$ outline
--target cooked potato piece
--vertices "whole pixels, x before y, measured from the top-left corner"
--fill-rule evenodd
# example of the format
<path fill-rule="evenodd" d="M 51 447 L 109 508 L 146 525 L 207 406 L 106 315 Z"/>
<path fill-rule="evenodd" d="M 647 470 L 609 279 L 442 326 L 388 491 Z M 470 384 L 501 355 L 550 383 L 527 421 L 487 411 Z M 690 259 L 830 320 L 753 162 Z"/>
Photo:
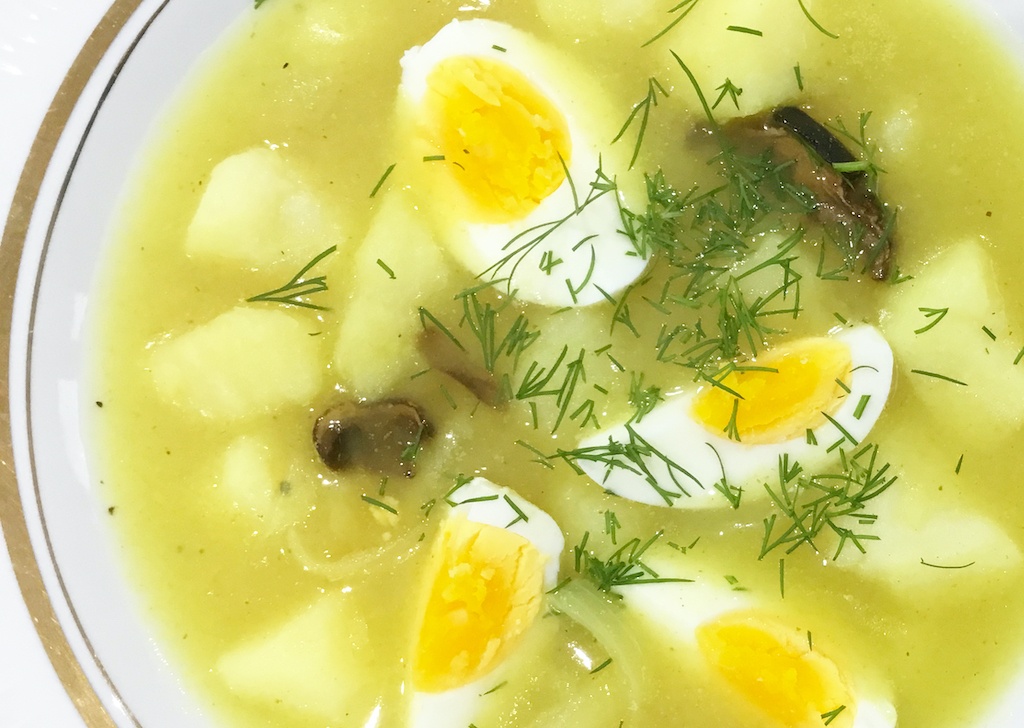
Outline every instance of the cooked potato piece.
<path fill-rule="evenodd" d="M 276 457 L 272 447 L 262 438 L 242 436 L 235 439 L 225 451 L 220 476 L 217 482 L 219 495 L 227 501 L 227 508 L 253 520 L 255 529 L 268 533 L 277 532 L 298 521 L 310 505 L 310 492 L 293 478 L 293 469 Z"/>
<path fill-rule="evenodd" d="M 981 242 L 969 241 L 950 247 L 933 260 L 912 280 L 894 287 L 881 325 L 895 353 L 902 381 L 908 384 L 932 414 L 937 424 L 955 428 L 960 436 L 981 443 L 994 443 L 1017 429 L 1024 420 L 1024 365 L 1015 366 L 1014 361 L 1020 349 L 1020 342 L 1010 337 L 1005 308 L 996 284 L 991 262 Z M 957 380 L 960 384 L 937 378 L 935 374 Z"/>
<path fill-rule="evenodd" d="M 301 265 L 320 252 L 342 241 L 343 234 L 334 212 L 313 193 L 305 189 L 297 173 L 280 153 L 266 148 L 255 148 L 227 158 L 214 168 L 187 233 L 185 245 L 188 256 L 216 259 L 249 267 L 261 268 L 284 262 Z"/>
<path fill-rule="evenodd" d="M 374 659 L 366 625 L 343 596 L 328 596 L 299 612 L 284 623 L 261 632 L 222 656 L 215 669 L 231 691 L 238 695 L 273 705 L 282 704 L 296 711 L 331 721 L 339 720 L 339 716 L 351 716 L 353 725 L 361 725 L 373 710 L 377 692 L 363 688 Z"/>
<path fill-rule="evenodd" d="M 310 401 L 320 386 L 322 374 L 318 337 L 310 335 L 313 331 L 294 315 L 278 309 L 259 309 L 240 306 L 190 331 L 173 337 L 154 348 L 151 361 L 153 379 L 158 393 L 165 401 L 197 412 L 206 417 L 221 419 L 238 419 L 272 411 L 289 404 L 303 404 Z"/>
<path fill-rule="evenodd" d="M 970 584 L 973 589 L 981 588 L 988 579 L 994 582 L 1008 569 L 1019 567 L 1022 554 L 1010 537 L 994 522 L 980 514 L 965 512 L 962 508 L 937 510 L 910 503 L 904 498 L 886 505 L 872 532 L 880 539 L 867 544 L 867 553 L 861 554 L 849 546 L 835 563 L 858 571 L 866 577 L 883 583 L 897 595 L 909 599 L 920 599 L 921 590 L 946 591 L 951 583 L 962 582 Z"/>
<path fill-rule="evenodd" d="M 417 345 L 417 334 L 422 330 L 417 309 L 432 293 L 445 287 L 451 273 L 450 265 L 438 247 L 424 220 L 401 190 L 388 193 L 376 215 L 365 240 L 355 255 L 351 298 L 346 307 L 335 343 L 334 368 L 340 383 L 362 397 L 378 398 L 393 390 L 395 382 L 423 368 Z M 387 266 L 395 274 L 393 279 L 383 266 Z"/>
<path fill-rule="evenodd" d="M 673 50 L 694 74 L 710 105 L 716 102 L 727 79 L 742 90 L 735 104 L 729 95 L 724 96 L 714 111 L 716 118 L 723 119 L 752 115 L 796 98 L 800 91 L 792 69 L 806 53 L 809 36 L 818 32 L 803 14 L 797 2 L 780 3 L 775 0 L 718 0 L 696 3 L 691 12 L 658 42 Z M 693 111 L 699 110 L 691 90 L 681 89 L 677 83 L 677 90 L 669 99 L 683 99 Z M 671 60 L 670 73 L 678 72 L 678 66 Z M 809 0 L 804 4 L 813 13 L 813 4 Z M 760 35 L 736 29 L 759 31 Z"/>

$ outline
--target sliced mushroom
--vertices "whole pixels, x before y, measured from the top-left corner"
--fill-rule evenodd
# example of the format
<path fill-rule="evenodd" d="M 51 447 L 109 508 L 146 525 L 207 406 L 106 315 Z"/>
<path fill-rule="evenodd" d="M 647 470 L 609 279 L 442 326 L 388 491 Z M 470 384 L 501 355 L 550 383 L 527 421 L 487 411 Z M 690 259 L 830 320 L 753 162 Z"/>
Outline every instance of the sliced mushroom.
<path fill-rule="evenodd" d="M 419 346 L 431 367 L 448 375 L 467 388 L 473 395 L 486 404 L 493 406 L 501 405 L 502 399 L 499 384 L 494 375 L 481 365 L 471 360 L 466 352 L 440 330 L 433 328 L 426 328 L 419 336 Z"/>
<path fill-rule="evenodd" d="M 313 441 L 321 460 L 332 470 L 361 468 L 389 476 L 412 478 L 415 474 L 415 460 L 422 442 L 432 432 L 429 423 L 418 408 L 409 402 L 401 401 L 366 402 L 344 401 L 333 406 L 317 419 L 313 429 Z"/>
<path fill-rule="evenodd" d="M 857 161 L 849 149 L 825 127 L 798 107 L 780 107 L 764 115 L 740 122 L 745 137 L 770 148 L 776 160 L 794 160 L 791 169 L 793 181 L 809 190 L 815 197 L 814 215 L 825 224 L 838 224 L 851 231 L 864 232 L 859 237 L 859 251 L 875 280 L 884 280 L 889 277 L 893 251 L 893 241 L 891 225 L 877 196 L 869 187 L 866 175 L 862 172 L 839 173 L 833 165 Z"/>

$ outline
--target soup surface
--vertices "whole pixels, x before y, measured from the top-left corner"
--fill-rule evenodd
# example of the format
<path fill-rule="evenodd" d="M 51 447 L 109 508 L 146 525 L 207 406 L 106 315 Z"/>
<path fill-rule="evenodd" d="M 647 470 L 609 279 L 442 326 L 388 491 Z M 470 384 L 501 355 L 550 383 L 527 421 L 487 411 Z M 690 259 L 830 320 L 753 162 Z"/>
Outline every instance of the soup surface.
<path fill-rule="evenodd" d="M 227 726 L 893 726 L 970 726 L 1006 683 L 1024 645 L 1019 435 L 1024 415 L 1024 303 L 1017 185 L 1024 97 L 1019 71 L 956 3 L 920 0 L 843 2 L 538 0 L 363 2 L 339 0 L 265 0 L 205 58 L 153 139 L 125 202 L 94 315 L 96 428 L 108 509 L 147 607 L 172 653 Z M 823 125 L 852 155 L 823 161 L 806 135 L 771 110 L 796 107 Z"/>

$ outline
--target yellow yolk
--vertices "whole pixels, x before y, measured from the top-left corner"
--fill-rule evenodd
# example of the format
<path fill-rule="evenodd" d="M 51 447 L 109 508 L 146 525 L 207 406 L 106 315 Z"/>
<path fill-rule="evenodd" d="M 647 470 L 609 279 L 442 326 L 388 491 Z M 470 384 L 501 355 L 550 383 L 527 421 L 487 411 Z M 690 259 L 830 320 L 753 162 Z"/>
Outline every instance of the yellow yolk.
<path fill-rule="evenodd" d="M 820 338 L 802 340 L 768 353 L 752 364 L 756 369 L 732 372 L 721 381 L 721 387 L 712 387 L 695 399 L 692 411 L 694 418 L 710 430 L 719 433 L 731 430 L 735 411 L 735 433 L 740 441 L 753 444 L 779 442 L 803 436 L 807 429 L 813 429 L 826 422 L 823 413 L 832 414 L 838 407 L 846 393 L 839 382 L 848 382 L 851 371 L 851 357 L 849 349 L 843 344 L 829 339 Z M 740 394 L 740 400 L 727 389 Z"/>
<path fill-rule="evenodd" d="M 835 664 L 820 653 L 812 651 L 803 635 L 792 628 L 759 620 L 727 617 L 698 627 L 696 635 L 700 652 L 733 687 L 763 712 L 788 728 L 819 728 L 827 723 L 833 728 L 850 725 L 855 712 L 853 698 L 843 681 Z"/>
<path fill-rule="evenodd" d="M 428 112 L 438 144 L 465 194 L 476 203 L 482 218 L 489 222 L 507 222 L 522 218 L 562 184 L 571 153 L 571 140 L 566 120 L 550 100 L 520 72 L 503 63 L 489 59 L 459 56 L 449 58 L 437 64 L 428 77 Z"/>
<path fill-rule="evenodd" d="M 436 552 L 437 570 L 430 588 L 414 660 L 414 680 L 417 691 L 440 692 L 462 686 L 483 676 L 498 665 L 537 616 L 543 594 L 543 556 L 527 539 L 502 528 L 473 522 L 461 517 L 452 517 L 444 527 Z"/>

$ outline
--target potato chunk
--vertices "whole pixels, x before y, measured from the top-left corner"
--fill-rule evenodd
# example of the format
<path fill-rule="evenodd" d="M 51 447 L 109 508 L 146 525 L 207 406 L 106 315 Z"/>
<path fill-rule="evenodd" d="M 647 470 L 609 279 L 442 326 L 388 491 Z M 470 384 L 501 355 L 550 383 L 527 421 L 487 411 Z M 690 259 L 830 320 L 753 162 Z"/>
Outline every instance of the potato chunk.
<path fill-rule="evenodd" d="M 300 265 L 344 238 L 335 215 L 324 202 L 304 187 L 298 174 L 279 152 L 264 148 L 255 148 L 227 158 L 215 167 L 187 233 L 185 244 L 187 255 L 239 264 L 247 267 L 262 268 L 281 262 Z"/>
<path fill-rule="evenodd" d="M 286 463 L 264 439 L 250 436 L 240 436 L 231 443 L 224 454 L 217 492 L 227 503 L 226 508 L 252 520 L 255 528 L 266 533 L 275 533 L 299 521 L 308 510 L 312 501 L 312 494 L 302 478 Z"/>
<path fill-rule="evenodd" d="M 797 2 L 780 3 L 775 0 L 718 0 L 714 2 L 698 2 L 690 13 L 658 42 L 673 50 L 694 74 L 709 104 L 716 102 L 727 79 L 742 90 L 734 102 L 729 95 L 724 96 L 714 111 L 716 117 L 724 119 L 751 115 L 793 100 L 800 92 L 792 69 L 805 52 L 810 35 L 818 33 L 803 14 Z M 689 89 L 673 94 L 672 98 L 683 97 L 694 111 L 698 109 Z M 669 68 L 671 74 L 680 71 L 673 61 Z M 735 29 L 757 30 L 761 35 Z M 665 16 L 667 25 L 674 16 Z M 813 10 L 812 3 L 806 2 L 808 9 Z M 779 53 L 779 48 L 786 48 L 788 52 Z"/>
<path fill-rule="evenodd" d="M 902 371 L 901 380 L 910 386 L 940 426 L 955 429 L 959 437 L 979 443 L 994 443 L 1013 432 L 1024 422 L 1024 364 L 1014 366 L 1021 342 L 1009 335 L 1009 326 L 988 253 L 978 241 L 969 241 L 950 247 L 929 263 L 915 279 L 894 287 L 880 323 Z M 929 375 L 937 374 L 957 380 L 959 384 Z"/>
<path fill-rule="evenodd" d="M 282 310 L 249 308 L 241 306 L 221 315 L 209 322 L 159 344 L 153 351 L 151 363 L 153 378 L 158 393 L 162 399 L 210 418 L 234 420 L 272 411 L 289 404 L 303 404 L 310 401 L 320 386 L 322 375 L 318 338 L 297 317 Z"/>
<path fill-rule="evenodd" d="M 216 671 L 231 691 L 238 695 L 272 705 L 279 705 L 333 724 L 337 721 L 360 726 L 373 710 L 377 693 L 368 688 L 366 676 L 372 674 L 368 667 L 374 662 L 366 624 L 343 596 L 327 596 L 303 609 L 283 623 L 258 634 L 225 654 L 217 661 Z"/>
<path fill-rule="evenodd" d="M 352 291 L 335 343 L 334 368 L 340 382 L 361 397 L 375 398 L 385 395 L 400 378 L 407 377 L 422 367 L 416 343 L 417 335 L 422 329 L 417 309 L 432 293 L 443 289 L 451 274 L 451 267 L 434 240 L 425 220 L 403 193 L 395 191 L 389 194 L 376 214 L 366 238 L 355 255 Z M 393 280 L 381 264 L 389 267 L 394 274 Z"/>

